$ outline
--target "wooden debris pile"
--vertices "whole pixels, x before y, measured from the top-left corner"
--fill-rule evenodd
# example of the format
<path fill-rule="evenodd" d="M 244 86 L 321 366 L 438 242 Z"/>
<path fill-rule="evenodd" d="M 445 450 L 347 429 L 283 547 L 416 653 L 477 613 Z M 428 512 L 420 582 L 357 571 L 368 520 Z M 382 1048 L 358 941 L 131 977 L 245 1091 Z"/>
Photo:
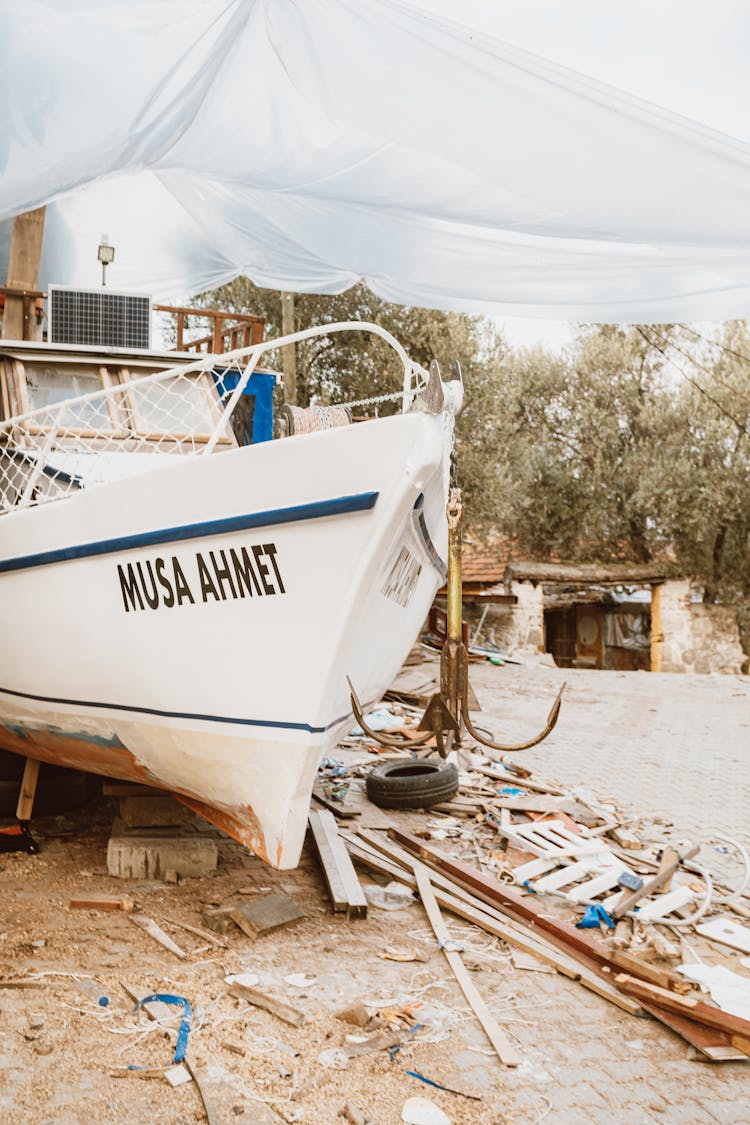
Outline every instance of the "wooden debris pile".
<path fill-rule="evenodd" d="M 750 928 L 732 920 L 727 911 L 750 918 L 750 904 L 744 896 L 750 872 L 747 851 L 737 840 L 713 851 L 734 853 L 745 873 L 731 887 L 718 885 L 703 856 L 717 839 L 696 844 L 648 843 L 644 832 L 633 828 L 612 806 L 536 778 L 519 764 L 462 752 L 461 790 L 452 801 L 432 807 L 412 834 L 392 827 L 388 833 L 358 828 L 349 818 L 340 832 L 353 859 L 359 864 L 418 893 L 452 969 L 501 1060 L 511 1066 L 518 1060 L 506 1041 L 502 1046 L 490 1013 L 481 1013 L 467 989 L 458 951 L 447 950 L 439 909 L 443 908 L 572 978 L 629 1013 L 654 1017 L 688 1041 L 702 1058 L 714 1061 L 747 1059 L 750 1054 L 750 1008 L 735 1004 L 733 1009 L 696 998 L 697 977 L 683 961 L 682 935 L 688 931 L 742 952 L 750 952 Z M 740 973 L 736 978 L 741 986 L 749 980 Z"/>

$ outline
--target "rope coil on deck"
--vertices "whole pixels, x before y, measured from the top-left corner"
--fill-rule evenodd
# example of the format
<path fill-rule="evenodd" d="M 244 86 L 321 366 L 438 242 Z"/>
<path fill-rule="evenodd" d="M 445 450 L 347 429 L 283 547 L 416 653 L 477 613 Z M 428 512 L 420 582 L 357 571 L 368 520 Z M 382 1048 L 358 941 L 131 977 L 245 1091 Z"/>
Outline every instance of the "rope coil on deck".
<path fill-rule="evenodd" d="M 279 412 L 277 425 L 279 437 L 284 437 L 322 431 L 337 428 L 351 424 L 352 418 L 351 412 L 348 407 L 342 406 L 319 407 L 315 406 L 305 408 L 289 404 L 285 404 Z"/>

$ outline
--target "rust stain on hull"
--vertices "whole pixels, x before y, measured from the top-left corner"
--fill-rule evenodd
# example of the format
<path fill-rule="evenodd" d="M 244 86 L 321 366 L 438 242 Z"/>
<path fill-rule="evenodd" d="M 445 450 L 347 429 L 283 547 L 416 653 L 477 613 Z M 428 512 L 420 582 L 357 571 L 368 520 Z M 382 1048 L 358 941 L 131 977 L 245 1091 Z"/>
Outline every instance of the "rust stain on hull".
<path fill-rule="evenodd" d="M 97 738 L 88 734 L 73 735 L 47 728 L 31 728 L 0 725 L 0 748 L 53 765 L 81 770 L 153 787 L 171 793 L 187 807 L 203 817 L 272 865 L 279 866 L 281 859 L 281 844 L 275 858 L 269 856 L 263 831 L 257 818 L 250 807 L 227 810 L 207 803 L 193 796 L 172 790 L 150 774 L 116 736 L 108 738 Z"/>
<path fill-rule="evenodd" d="M 107 739 L 97 739 L 83 733 L 78 736 L 45 728 L 10 727 L 3 724 L 0 728 L 0 748 L 50 764 L 84 771 L 160 788 L 164 788 L 137 760 L 131 752 L 115 737 Z"/>
<path fill-rule="evenodd" d="M 257 818 L 250 807 L 239 808 L 235 811 L 219 808 L 192 797 L 175 792 L 174 796 L 186 806 L 203 817 L 272 865 L 278 867 L 281 859 L 281 845 L 276 859 L 269 857 L 264 835 Z"/>

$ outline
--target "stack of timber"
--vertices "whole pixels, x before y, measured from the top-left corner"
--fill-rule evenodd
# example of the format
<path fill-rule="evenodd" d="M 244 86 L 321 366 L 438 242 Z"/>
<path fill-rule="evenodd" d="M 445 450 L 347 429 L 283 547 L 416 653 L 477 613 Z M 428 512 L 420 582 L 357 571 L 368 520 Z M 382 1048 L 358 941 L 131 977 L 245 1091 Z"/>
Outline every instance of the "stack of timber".
<path fill-rule="evenodd" d="M 713 1061 L 746 1060 L 750 1055 L 750 1022 L 687 995 L 693 989 L 689 981 L 669 968 L 658 966 L 598 938 L 553 914 L 537 896 L 507 884 L 464 861 L 445 856 L 414 836 L 392 827 L 387 835 L 367 830 L 341 833 L 354 861 L 416 891 L 429 913 L 433 902 L 514 947 L 531 954 L 630 1014 L 655 1018 L 689 1042 L 703 1058 Z"/>

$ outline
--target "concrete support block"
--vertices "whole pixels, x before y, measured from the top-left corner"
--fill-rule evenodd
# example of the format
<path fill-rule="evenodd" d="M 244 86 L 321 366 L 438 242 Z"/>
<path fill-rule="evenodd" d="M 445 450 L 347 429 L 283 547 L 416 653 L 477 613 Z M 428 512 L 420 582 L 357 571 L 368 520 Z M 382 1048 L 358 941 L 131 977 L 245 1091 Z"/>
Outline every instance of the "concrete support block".
<path fill-rule="evenodd" d="M 216 841 L 197 834 L 186 836 L 165 837 L 138 835 L 115 835 L 109 839 L 107 854 L 107 868 L 111 876 L 121 878 L 150 879 L 163 879 L 168 871 L 183 877 L 206 877 L 216 869 L 218 854 Z"/>
<path fill-rule="evenodd" d="M 195 814 L 170 795 L 158 794 L 122 796 L 119 801 L 119 811 L 121 819 L 129 827 L 166 827 L 187 825 L 194 821 Z"/>

